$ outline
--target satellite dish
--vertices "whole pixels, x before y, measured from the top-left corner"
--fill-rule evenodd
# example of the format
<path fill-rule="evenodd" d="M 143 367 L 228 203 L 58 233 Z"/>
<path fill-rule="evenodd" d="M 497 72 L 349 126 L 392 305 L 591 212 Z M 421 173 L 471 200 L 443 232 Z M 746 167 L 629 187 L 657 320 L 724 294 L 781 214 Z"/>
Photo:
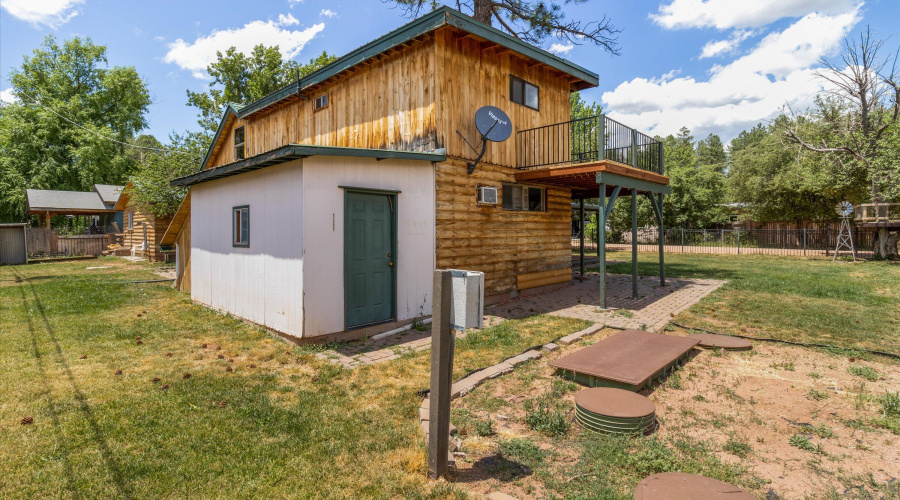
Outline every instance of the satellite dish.
<path fill-rule="evenodd" d="M 496 107 L 492 106 L 483 106 L 475 112 L 475 124 L 477 129 L 482 135 L 483 139 L 495 142 L 502 142 L 506 140 L 511 136 L 512 130 L 511 120 L 503 111 Z"/>
<path fill-rule="evenodd" d="M 845 201 L 841 201 L 835 206 L 835 210 L 838 215 L 842 217 L 847 217 L 853 213 L 854 209 L 853 205 L 849 202 Z"/>
<path fill-rule="evenodd" d="M 478 154 L 476 161 L 468 163 L 468 173 L 472 174 L 475 168 L 482 158 L 486 151 L 487 145 L 487 141 L 498 142 L 502 142 L 506 140 L 511 136 L 512 130 L 512 124 L 510 119 L 507 114 L 498 108 L 493 106 L 483 106 L 476 111 L 475 116 L 475 122 L 476 128 L 481 135 L 482 147 L 480 152 L 474 147 L 469 142 L 458 130 L 456 131 L 473 151 Z"/>

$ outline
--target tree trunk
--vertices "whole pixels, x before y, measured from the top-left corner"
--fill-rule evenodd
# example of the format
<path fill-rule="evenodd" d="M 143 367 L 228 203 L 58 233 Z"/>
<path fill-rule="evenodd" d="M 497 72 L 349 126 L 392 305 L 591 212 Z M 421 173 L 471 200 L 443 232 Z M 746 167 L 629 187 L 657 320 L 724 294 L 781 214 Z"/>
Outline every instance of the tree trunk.
<path fill-rule="evenodd" d="M 898 254 L 898 242 L 900 242 L 900 232 L 891 231 L 887 228 L 879 227 L 875 235 L 874 244 L 875 258 L 879 259 L 894 260 L 900 260 L 900 254 Z"/>
<path fill-rule="evenodd" d="M 474 8 L 473 17 L 475 20 L 488 25 L 491 25 L 491 19 L 492 15 L 491 6 L 491 0 L 474 0 Z"/>

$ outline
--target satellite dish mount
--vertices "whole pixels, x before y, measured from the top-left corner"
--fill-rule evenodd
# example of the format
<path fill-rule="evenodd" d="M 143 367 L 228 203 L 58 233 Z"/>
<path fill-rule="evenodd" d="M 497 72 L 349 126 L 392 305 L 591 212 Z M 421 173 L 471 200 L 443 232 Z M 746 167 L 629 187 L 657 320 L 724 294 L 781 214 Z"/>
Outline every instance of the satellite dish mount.
<path fill-rule="evenodd" d="M 476 111 L 475 116 L 475 122 L 476 128 L 481 135 L 481 148 L 480 152 L 474 147 L 469 142 L 458 129 L 456 132 L 476 154 L 478 154 L 474 162 L 467 162 L 467 173 L 472 174 L 486 152 L 487 144 L 488 141 L 497 142 L 502 142 L 506 140 L 510 137 L 512 130 L 512 126 L 511 121 L 505 112 L 494 106 L 483 106 Z"/>

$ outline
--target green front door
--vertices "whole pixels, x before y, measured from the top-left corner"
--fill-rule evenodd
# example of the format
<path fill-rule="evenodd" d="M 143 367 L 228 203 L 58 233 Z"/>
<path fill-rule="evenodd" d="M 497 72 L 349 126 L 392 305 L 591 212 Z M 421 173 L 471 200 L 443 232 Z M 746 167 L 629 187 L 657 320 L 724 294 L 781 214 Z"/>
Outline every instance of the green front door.
<path fill-rule="evenodd" d="M 394 258 L 396 254 L 394 247 L 394 195 L 365 193 L 346 191 L 345 196 L 345 241 L 344 245 L 345 275 L 344 283 L 345 289 L 346 329 L 394 320 Z"/>

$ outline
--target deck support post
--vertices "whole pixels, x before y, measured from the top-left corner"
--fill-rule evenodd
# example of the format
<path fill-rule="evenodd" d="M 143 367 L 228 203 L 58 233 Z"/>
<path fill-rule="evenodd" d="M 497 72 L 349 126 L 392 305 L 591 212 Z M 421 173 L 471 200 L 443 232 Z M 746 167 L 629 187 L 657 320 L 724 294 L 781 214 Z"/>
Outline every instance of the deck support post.
<path fill-rule="evenodd" d="M 600 309 L 607 310 L 606 283 L 606 251 L 605 247 L 606 239 L 606 229 L 605 229 L 607 217 L 606 210 L 606 183 L 600 183 L 599 188 L 597 225 L 598 237 L 598 255 L 600 279 Z"/>
<path fill-rule="evenodd" d="M 658 196 L 658 201 L 659 235 L 658 239 L 659 241 L 659 268 L 660 286 L 665 286 L 664 257 L 664 240 L 665 234 L 663 214 L 663 194 L 659 193 Z M 654 195 L 650 193 L 651 201 Z"/>
<path fill-rule="evenodd" d="M 433 311 L 431 357 L 431 373 L 429 401 L 428 472 L 431 479 L 438 479 L 446 475 L 448 470 L 450 411 L 454 341 L 454 334 L 451 328 L 451 272 L 447 270 L 435 270 L 433 274 Z"/>
<path fill-rule="evenodd" d="M 631 207 L 632 229 L 632 278 L 633 298 L 638 299 L 638 266 L 637 255 L 638 251 L 637 242 L 637 190 L 632 187 L 631 194 Z"/>
<path fill-rule="evenodd" d="M 579 248 L 580 252 L 579 259 L 579 270 L 580 276 L 583 280 L 585 274 L 584 263 L 585 224 L 584 209 L 584 198 L 582 195 L 579 199 L 579 216 L 580 220 L 579 224 L 580 228 Z"/>

